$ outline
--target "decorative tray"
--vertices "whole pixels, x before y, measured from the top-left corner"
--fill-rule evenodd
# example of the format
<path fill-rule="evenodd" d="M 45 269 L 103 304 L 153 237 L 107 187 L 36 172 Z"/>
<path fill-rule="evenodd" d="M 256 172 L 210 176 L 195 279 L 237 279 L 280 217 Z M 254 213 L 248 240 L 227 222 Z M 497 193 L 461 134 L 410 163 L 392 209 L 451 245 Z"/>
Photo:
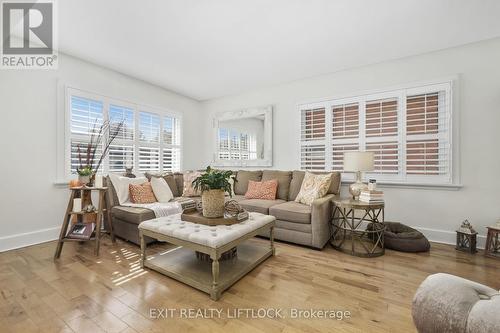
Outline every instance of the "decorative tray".
<path fill-rule="evenodd" d="M 194 223 L 212 226 L 221 225 L 229 225 L 236 224 L 245 220 L 247 218 L 241 219 L 237 219 L 237 217 L 232 217 L 210 218 L 204 217 L 201 212 L 196 211 L 192 212 L 181 213 L 181 220 Z"/>

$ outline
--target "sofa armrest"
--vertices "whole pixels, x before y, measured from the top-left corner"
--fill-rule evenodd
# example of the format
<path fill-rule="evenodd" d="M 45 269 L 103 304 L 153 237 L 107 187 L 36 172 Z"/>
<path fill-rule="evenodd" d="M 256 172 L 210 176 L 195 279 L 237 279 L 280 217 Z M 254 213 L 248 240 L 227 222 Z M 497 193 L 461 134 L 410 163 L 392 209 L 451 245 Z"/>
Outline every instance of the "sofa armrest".
<path fill-rule="evenodd" d="M 332 214 L 333 206 L 334 206 L 333 201 L 337 196 L 333 194 L 328 194 L 321 198 L 314 200 L 311 207 L 311 216 L 312 238 L 312 246 L 319 249 L 323 248 L 330 238 L 331 234 L 331 226 L 330 226 Z"/>

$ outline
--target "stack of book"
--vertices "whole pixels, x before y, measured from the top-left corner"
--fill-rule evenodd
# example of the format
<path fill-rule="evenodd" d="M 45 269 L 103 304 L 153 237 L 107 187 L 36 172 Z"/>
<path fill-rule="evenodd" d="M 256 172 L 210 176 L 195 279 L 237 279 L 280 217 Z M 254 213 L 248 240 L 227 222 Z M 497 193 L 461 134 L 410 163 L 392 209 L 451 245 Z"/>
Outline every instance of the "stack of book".
<path fill-rule="evenodd" d="M 365 202 L 368 203 L 384 203 L 384 200 L 383 191 L 377 190 L 364 190 L 360 192 L 359 201 Z"/>

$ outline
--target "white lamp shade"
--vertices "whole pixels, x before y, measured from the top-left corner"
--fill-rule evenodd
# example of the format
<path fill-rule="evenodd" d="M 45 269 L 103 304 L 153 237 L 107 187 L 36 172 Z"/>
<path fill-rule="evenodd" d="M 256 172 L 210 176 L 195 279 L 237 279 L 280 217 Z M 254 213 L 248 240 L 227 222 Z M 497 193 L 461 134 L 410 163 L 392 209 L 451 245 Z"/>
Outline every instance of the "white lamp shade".
<path fill-rule="evenodd" d="M 354 152 L 344 152 L 344 156 L 343 163 L 344 171 L 354 172 L 361 171 L 374 171 L 374 152 L 366 152 L 356 151 Z"/>

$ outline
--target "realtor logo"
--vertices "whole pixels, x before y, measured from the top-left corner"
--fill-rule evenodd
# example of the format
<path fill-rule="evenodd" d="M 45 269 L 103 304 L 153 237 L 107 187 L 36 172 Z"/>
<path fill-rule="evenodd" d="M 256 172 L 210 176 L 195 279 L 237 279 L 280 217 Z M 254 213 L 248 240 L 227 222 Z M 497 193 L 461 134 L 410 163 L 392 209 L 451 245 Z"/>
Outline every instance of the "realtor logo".
<path fill-rule="evenodd" d="M 57 68 L 57 54 L 55 42 L 55 4 L 51 1 L 22 2 L 6 1 L 1 2 L 2 34 L 1 69 L 53 69 Z"/>

